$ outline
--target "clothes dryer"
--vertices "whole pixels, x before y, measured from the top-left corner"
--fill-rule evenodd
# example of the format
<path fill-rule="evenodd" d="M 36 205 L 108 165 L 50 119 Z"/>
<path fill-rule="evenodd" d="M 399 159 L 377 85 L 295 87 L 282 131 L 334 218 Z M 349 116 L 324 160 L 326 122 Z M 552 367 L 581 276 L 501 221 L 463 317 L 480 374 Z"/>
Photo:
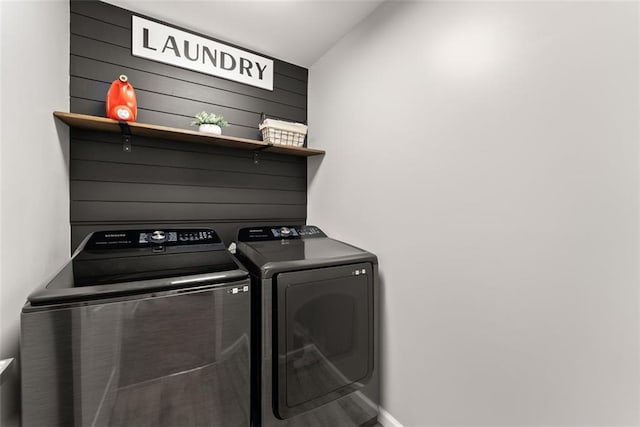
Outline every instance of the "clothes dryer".
<path fill-rule="evenodd" d="M 237 256 L 250 271 L 252 278 L 252 426 L 373 426 L 377 420 L 379 395 L 378 323 L 379 297 L 377 274 L 378 263 L 376 255 L 353 246 L 327 237 L 318 227 L 300 225 L 243 228 L 238 233 Z"/>

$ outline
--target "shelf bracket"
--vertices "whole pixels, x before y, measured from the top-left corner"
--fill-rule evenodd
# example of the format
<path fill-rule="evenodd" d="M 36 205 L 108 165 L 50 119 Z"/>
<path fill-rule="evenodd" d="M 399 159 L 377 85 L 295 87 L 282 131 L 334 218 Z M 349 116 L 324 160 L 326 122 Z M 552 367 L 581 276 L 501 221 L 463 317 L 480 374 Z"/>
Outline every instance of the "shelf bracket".
<path fill-rule="evenodd" d="M 260 160 L 259 153 L 269 148 L 270 148 L 271 144 L 270 145 L 258 148 L 257 148 L 253 151 L 254 155 L 253 163 L 256 165 L 258 165 Z"/>
<path fill-rule="evenodd" d="M 130 128 L 127 122 L 123 121 L 119 121 L 118 123 L 120 127 L 122 134 L 123 151 L 126 152 L 131 152 L 131 137 L 132 137 Z"/>

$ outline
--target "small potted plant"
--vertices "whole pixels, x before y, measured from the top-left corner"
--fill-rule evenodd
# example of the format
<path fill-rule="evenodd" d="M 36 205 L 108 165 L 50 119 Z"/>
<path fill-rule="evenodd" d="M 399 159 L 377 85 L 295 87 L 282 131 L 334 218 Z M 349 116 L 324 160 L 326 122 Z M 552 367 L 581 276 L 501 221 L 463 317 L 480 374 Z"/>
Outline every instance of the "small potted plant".
<path fill-rule="evenodd" d="M 228 122 L 220 115 L 209 113 L 203 111 L 195 115 L 195 120 L 190 124 L 194 126 L 199 126 L 199 131 L 218 135 L 222 134 L 222 127 L 228 126 Z"/>

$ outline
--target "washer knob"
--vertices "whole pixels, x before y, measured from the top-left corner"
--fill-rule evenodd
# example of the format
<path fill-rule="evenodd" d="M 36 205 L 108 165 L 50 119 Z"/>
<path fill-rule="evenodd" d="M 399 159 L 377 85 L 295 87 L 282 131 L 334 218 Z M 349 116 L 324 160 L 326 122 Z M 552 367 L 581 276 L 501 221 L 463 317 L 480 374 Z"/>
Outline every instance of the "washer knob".
<path fill-rule="evenodd" d="M 157 230 L 159 231 L 154 231 L 151 235 L 151 240 L 154 242 L 158 243 L 162 242 L 166 240 L 165 232 L 163 231 L 161 231 Z"/>
<path fill-rule="evenodd" d="M 280 233 L 281 237 L 289 237 L 291 234 L 291 230 L 287 227 L 283 227 L 280 229 Z"/>

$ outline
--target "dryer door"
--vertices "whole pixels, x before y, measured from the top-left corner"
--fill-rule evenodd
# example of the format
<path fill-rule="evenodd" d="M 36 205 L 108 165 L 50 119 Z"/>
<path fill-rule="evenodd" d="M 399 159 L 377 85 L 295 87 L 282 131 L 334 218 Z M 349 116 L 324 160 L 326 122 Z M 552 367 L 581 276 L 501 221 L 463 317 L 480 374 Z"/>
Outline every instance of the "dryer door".
<path fill-rule="evenodd" d="M 277 417 L 284 419 L 309 410 L 356 390 L 366 383 L 373 369 L 373 269 L 370 262 L 343 266 L 283 273 L 276 276 L 274 318 L 277 327 L 274 331 L 274 377 L 275 383 L 274 410 Z"/>

